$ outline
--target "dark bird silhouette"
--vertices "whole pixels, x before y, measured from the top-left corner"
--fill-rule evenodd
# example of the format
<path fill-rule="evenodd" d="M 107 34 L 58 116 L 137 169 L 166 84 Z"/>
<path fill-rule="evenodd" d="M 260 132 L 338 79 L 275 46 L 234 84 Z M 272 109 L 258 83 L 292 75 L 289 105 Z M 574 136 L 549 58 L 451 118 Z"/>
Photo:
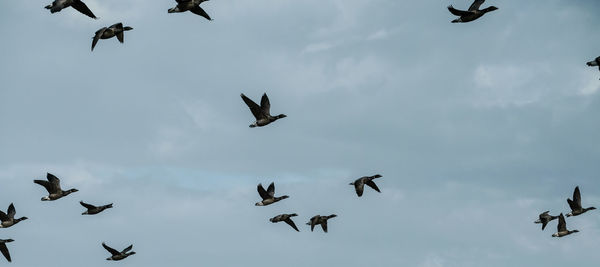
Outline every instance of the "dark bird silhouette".
<path fill-rule="evenodd" d="M 116 36 L 119 42 L 122 43 L 124 42 L 124 32 L 127 31 L 134 29 L 132 27 L 126 26 L 124 27 L 122 23 L 118 23 L 114 24 L 109 27 L 104 27 L 95 32 L 93 39 L 91 50 L 93 51 L 97 43 L 100 39 L 109 39 Z"/>
<path fill-rule="evenodd" d="M 2 211 L 0 211 L 0 219 L 1 223 L 0 224 L 0 228 L 8 228 L 20 222 L 21 221 L 29 219 L 27 217 L 23 217 L 16 219 L 14 218 L 16 214 L 16 211 L 14 206 L 12 202 L 8 207 L 7 214 Z"/>
<path fill-rule="evenodd" d="M 168 10 L 168 13 L 178 13 L 188 11 L 201 16 L 207 19 L 208 20 L 212 20 L 211 18 L 200 6 L 201 3 L 208 1 L 209 0 L 176 0 L 177 4 L 177 6 Z"/>
<path fill-rule="evenodd" d="M 269 185 L 267 190 L 266 191 L 260 182 L 257 187 L 257 190 L 260 196 L 263 200 L 259 202 L 255 203 L 255 206 L 266 206 L 274 203 L 284 199 L 289 198 L 290 197 L 286 195 L 279 197 L 274 197 L 275 187 L 273 182 Z"/>
<path fill-rule="evenodd" d="M 260 106 L 250 99 L 243 94 L 240 95 L 244 101 L 247 105 L 254 116 L 256 121 L 248 127 L 252 128 L 265 126 L 279 119 L 287 117 L 286 115 L 282 114 L 275 116 L 270 116 L 270 102 L 265 92 L 262 97 Z"/>
<path fill-rule="evenodd" d="M 7 260 L 9 262 L 11 262 L 11 257 L 8 249 L 6 245 L 6 243 L 12 242 L 15 240 L 11 239 L 0 239 L 0 251 L 4 256 Z"/>
<path fill-rule="evenodd" d="M 59 199 L 68 195 L 74 192 L 77 192 L 78 190 L 73 188 L 66 191 L 63 191 L 60 186 L 60 179 L 55 176 L 47 172 L 47 181 L 41 180 L 34 180 L 34 183 L 41 185 L 48 191 L 49 195 L 42 197 L 41 201 L 51 201 Z"/>
<path fill-rule="evenodd" d="M 558 218 L 560 217 L 558 216 L 553 216 L 549 215 L 549 211 L 545 211 L 539 215 L 539 219 L 533 223 L 540 224 L 542 224 L 542 229 L 543 231 L 549 222 Z"/>
<path fill-rule="evenodd" d="M 51 5 L 47 5 L 45 8 L 50 10 L 51 13 L 55 13 L 60 11 L 68 7 L 72 7 L 81 13 L 86 15 L 94 19 L 98 19 L 97 18 L 93 13 L 87 6 L 87 5 L 80 0 L 54 0 Z"/>
<path fill-rule="evenodd" d="M 594 210 L 596 209 L 595 207 L 583 208 L 581 202 L 581 196 L 580 191 L 578 186 L 577 186 L 574 191 L 573 196 L 573 200 L 569 199 L 567 199 L 567 201 L 572 211 L 570 211 L 572 212 L 567 214 L 567 217 L 580 215 L 590 210 Z"/>
<path fill-rule="evenodd" d="M 311 218 L 307 224 L 311 226 L 311 233 L 314 229 L 315 225 L 319 225 L 320 224 L 324 232 L 326 233 L 328 232 L 327 221 L 332 218 L 337 217 L 337 215 L 333 214 L 328 216 L 323 216 L 317 215 Z"/>
<path fill-rule="evenodd" d="M 287 223 L 289 225 L 294 229 L 299 232 L 299 230 L 291 218 L 292 217 L 299 216 L 295 213 L 291 214 L 281 214 L 274 217 L 269 220 L 273 223 L 275 223 L 283 221 Z"/>
<path fill-rule="evenodd" d="M 459 18 L 452 21 L 452 23 L 463 23 L 473 21 L 481 17 L 485 14 L 492 11 L 499 9 L 495 6 L 491 6 L 481 10 L 479 9 L 481 5 L 486 1 L 484 0 L 475 0 L 468 10 L 466 11 L 455 9 L 452 5 L 448 6 L 448 10 L 454 15 L 459 16 Z"/>
<path fill-rule="evenodd" d="M 573 233 L 576 233 L 580 231 L 576 230 L 572 230 L 572 231 L 567 230 L 566 223 L 565 219 L 562 213 L 559 216 L 559 222 L 557 228 L 557 233 L 556 233 L 551 236 L 556 237 L 561 237 L 569 235 Z"/>
<path fill-rule="evenodd" d="M 600 57 L 598 57 L 596 58 L 592 61 L 586 63 L 587 65 L 588 66 L 593 67 L 598 66 L 600 71 Z"/>
<path fill-rule="evenodd" d="M 379 178 L 383 176 L 377 174 L 373 176 L 365 176 L 358 179 L 351 183 L 350 184 L 350 185 L 354 185 L 356 193 L 360 198 L 363 194 L 365 184 L 373 189 L 378 192 L 381 193 L 380 189 L 377 186 L 373 181 L 373 179 Z"/>
<path fill-rule="evenodd" d="M 136 252 L 129 252 L 133 247 L 133 245 L 131 245 L 126 248 L 120 252 L 108 246 L 104 243 L 102 243 L 102 245 L 106 250 L 112 254 L 113 255 L 105 260 L 110 260 L 117 261 L 122 260 L 132 255 L 136 254 Z"/>
<path fill-rule="evenodd" d="M 82 201 L 80 201 L 80 204 L 88 210 L 84 212 L 83 211 L 82 215 L 92 215 L 97 214 L 109 208 L 111 208 L 113 207 L 113 203 L 101 206 L 96 206 L 89 204 L 85 203 Z"/>

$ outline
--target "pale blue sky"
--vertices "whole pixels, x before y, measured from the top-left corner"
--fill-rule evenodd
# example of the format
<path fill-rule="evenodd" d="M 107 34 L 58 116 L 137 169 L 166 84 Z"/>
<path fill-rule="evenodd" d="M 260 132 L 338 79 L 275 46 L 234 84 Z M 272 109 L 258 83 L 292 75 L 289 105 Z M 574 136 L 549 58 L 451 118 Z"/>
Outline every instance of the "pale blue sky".
<path fill-rule="evenodd" d="M 422 267 L 515 266 L 597 266 L 600 259 L 600 213 L 596 211 L 568 220 L 568 227 L 582 232 L 558 240 L 551 237 L 557 226 L 553 221 L 543 233 L 533 222 L 541 211 L 550 210 L 552 214 L 569 211 L 566 199 L 579 184 L 585 206 L 600 206 L 600 123 L 600 72 L 584 63 L 600 55 L 598 0 L 486 1 L 499 9 L 470 24 L 452 24 L 447 4 L 466 9 L 472 1 L 326 0 L 252 0 L 210 1 L 202 4 L 214 22 L 189 13 L 166 14 L 176 1 L 108 0 L 84 0 L 100 19 L 94 20 L 68 9 L 52 15 L 43 7 L 52 1 L 1 1 L 0 8 L 0 209 L 14 201 L 18 215 L 31 218 L 9 229 L 0 229 L 0 238 L 11 238 L 12 266 L 106 266 L 107 253 L 100 245 L 103 241 L 120 250 L 132 242 L 137 255 L 115 264 L 133 266 L 262 266 L 267 263 L 291 266 L 418 266 Z M 267 127 L 250 129 L 253 117 L 239 96 L 242 92 L 256 101 L 267 91 L 275 114 L 283 113 L 289 116 Z M 44 177 L 47 171 L 60 177 L 65 188 L 76 187 L 81 191 L 55 202 L 40 202 L 45 190 L 31 181 Z M 122 45 L 115 39 L 101 40 L 91 53 L 91 38 L 97 29 L 118 22 L 133 27 Z M 358 177 L 381 172 L 381 195 L 369 189 L 359 200 L 348 183 Z M 272 206 L 257 207 L 256 184 L 276 182 L 276 193 L 291 197 Z M 339 214 L 329 222 L 329 233 L 311 232 L 305 223 L 314 215 Z M 115 208 L 93 217 L 81 216 L 80 199 L 93 204 L 115 203 Z M 267 220 L 277 214 L 294 212 L 301 232 Z"/>

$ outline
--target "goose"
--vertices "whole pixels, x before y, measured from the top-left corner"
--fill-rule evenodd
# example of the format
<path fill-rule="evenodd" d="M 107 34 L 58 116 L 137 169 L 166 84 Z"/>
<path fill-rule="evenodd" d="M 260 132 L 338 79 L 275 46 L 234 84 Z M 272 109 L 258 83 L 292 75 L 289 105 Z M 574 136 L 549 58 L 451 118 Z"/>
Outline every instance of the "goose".
<path fill-rule="evenodd" d="M 549 222 L 558 218 L 560 217 L 558 216 L 553 216 L 549 215 L 549 211 L 545 211 L 539 215 L 539 219 L 533 223 L 540 224 L 542 224 L 542 229 L 543 231 Z"/>
<path fill-rule="evenodd" d="M 129 252 L 133 247 L 133 245 L 131 245 L 126 248 L 120 252 L 108 246 L 104 243 L 102 243 L 102 245 L 106 250 L 112 254 L 113 255 L 105 260 L 109 260 L 118 261 L 126 258 L 129 256 L 136 254 L 136 252 Z"/>
<path fill-rule="evenodd" d="M 74 192 L 78 192 L 78 190 L 74 188 L 66 191 L 62 190 L 60 186 L 60 179 L 53 175 L 54 174 L 47 173 L 47 181 L 41 180 L 34 180 L 34 183 L 41 185 L 45 187 L 49 194 L 50 195 L 42 197 L 41 201 L 51 201 L 59 199 L 68 195 Z"/>
<path fill-rule="evenodd" d="M 380 193 L 381 193 L 380 189 L 377 186 L 372 180 L 378 178 L 382 177 L 381 175 L 377 174 L 373 176 L 366 176 L 359 178 L 350 184 L 350 185 L 354 185 L 356 193 L 360 198 L 363 194 L 365 184 L 372 188 L 376 191 Z"/>
<path fill-rule="evenodd" d="M 569 199 L 567 199 L 567 201 L 572 211 L 570 211 L 572 212 L 567 214 L 567 217 L 576 216 L 580 215 L 590 210 L 595 210 L 596 208 L 595 207 L 583 208 L 581 202 L 581 196 L 580 191 L 578 186 L 577 186 L 574 191 L 573 196 L 573 200 Z"/>
<path fill-rule="evenodd" d="M 314 229 L 315 225 L 316 225 L 320 224 L 324 232 L 326 233 L 328 232 L 327 223 L 328 219 L 330 219 L 338 216 L 334 214 L 327 216 L 323 216 L 317 215 L 312 217 L 307 224 L 311 226 L 311 233 Z"/>
<path fill-rule="evenodd" d="M 591 61 L 586 63 L 588 67 L 589 66 L 591 67 L 598 66 L 600 70 L 600 57 L 595 58 L 593 61 Z"/>
<path fill-rule="evenodd" d="M 80 201 L 80 203 L 83 207 L 87 208 L 87 211 L 83 212 L 82 215 L 92 215 L 97 214 L 105 210 L 106 209 L 111 208 L 113 207 L 113 203 L 111 203 L 107 205 L 100 206 L 96 206 L 89 204 L 86 203 L 82 201 Z"/>
<path fill-rule="evenodd" d="M 14 207 L 13 203 L 11 203 L 8 208 L 7 213 L 5 213 L 2 211 L 0 211 L 0 218 L 1 222 L 0 224 L 0 228 L 7 228 L 12 226 L 20 222 L 21 221 L 29 219 L 27 217 L 23 217 L 16 219 L 14 217 L 16 213 L 15 207 Z"/>
<path fill-rule="evenodd" d="M 187 11 L 191 11 L 193 13 L 201 16 L 205 18 L 210 21 L 212 20 L 208 14 L 200 7 L 200 3 L 204 2 L 209 0 L 176 0 L 177 4 L 177 6 L 168 10 L 168 13 L 178 13 Z"/>
<path fill-rule="evenodd" d="M 566 222 L 564 217 L 562 213 L 559 216 L 559 220 L 557 228 L 557 233 L 553 234 L 552 237 L 562 237 L 575 233 L 580 232 L 577 230 L 573 230 L 571 231 L 567 230 L 566 226 Z"/>
<path fill-rule="evenodd" d="M 299 232 L 299 230 L 291 218 L 292 217 L 299 216 L 295 213 L 291 214 L 281 214 L 269 219 L 272 223 L 275 223 L 283 221 L 287 223 L 289 225 L 294 229 Z"/>
<path fill-rule="evenodd" d="M 259 202 L 255 203 L 255 206 L 266 206 L 274 203 L 284 199 L 289 198 L 290 197 L 286 195 L 279 197 L 275 197 L 274 194 L 275 188 L 273 182 L 267 187 L 269 188 L 265 191 L 264 187 L 259 183 L 257 187 L 257 190 L 259 194 L 263 200 Z"/>
<path fill-rule="evenodd" d="M 51 13 L 55 13 L 60 11 L 68 7 L 72 7 L 81 13 L 90 17 L 94 19 L 98 19 L 97 18 L 93 13 L 87 6 L 87 5 L 80 0 L 54 0 L 51 4 L 46 6 L 45 8 L 50 10 Z"/>
<path fill-rule="evenodd" d="M 4 256 L 7 260 L 9 262 L 11 262 L 11 257 L 8 249 L 6 245 L 6 243 L 12 242 L 15 240 L 11 239 L 0 239 L 0 251 Z"/>
<path fill-rule="evenodd" d="M 250 99 L 243 94 L 240 96 L 247 105 L 252 113 L 256 119 L 254 123 L 249 126 L 250 128 L 259 127 L 265 126 L 279 119 L 287 117 L 284 113 L 276 116 L 270 116 L 270 102 L 266 93 L 264 93 L 262 97 L 260 106 Z"/>
<path fill-rule="evenodd" d="M 114 24 L 109 27 L 104 27 L 95 32 L 93 39 L 91 50 L 93 51 L 99 39 L 109 39 L 116 36 L 119 42 L 123 43 L 124 41 L 124 31 L 128 31 L 133 29 L 132 27 L 126 26 L 124 27 L 122 23 L 118 23 Z"/>
<path fill-rule="evenodd" d="M 453 20 L 452 23 L 463 23 L 473 21 L 481 17 L 488 12 L 490 12 L 498 9 L 497 7 L 491 6 L 481 10 L 479 9 L 481 5 L 486 1 L 484 0 L 475 0 L 471 6 L 469 7 L 468 11 L 459 10 L 455 9 L 452 5 L 448 6 L 448 10 L 453 14 L 460 17 L 460 18 Z"/>

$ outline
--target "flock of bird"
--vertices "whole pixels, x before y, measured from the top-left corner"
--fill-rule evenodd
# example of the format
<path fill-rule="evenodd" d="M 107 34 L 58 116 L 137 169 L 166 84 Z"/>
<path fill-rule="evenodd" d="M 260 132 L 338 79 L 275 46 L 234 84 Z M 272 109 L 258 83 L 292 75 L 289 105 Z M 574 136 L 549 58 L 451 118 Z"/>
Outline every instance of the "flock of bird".
<path fill-rule="evenodd" d="M 266 93 L 261 97 L 260 105 L 241 93 L 241 97 L 256 119 L 249 127 L 263 127 L 288 116 L 281 114 L 274 116 L 270 114 L 270 102 Z M 468 10 L 456 10 L 452 5 L 448 6 L 448 11 L 460 18 L 450 21 L 454 23 L 464 23 L 473 21 L 478 19 L 487 13 L 499 9 L 495 6 L 479 9 L 486 0 L 475 0 Z M 79 191 L 77 189 L 61 190 L 60 179 L 48 172 L 46 180 L 33 180 L 37 184 L 43 186 L 48 192 L 47 196 L 42 197 L 41 201 L 54 201 Z M 92 43 L 92 51 L 100 39 L 109 39 L 116 36 L 120 43 L 124 43 L 124 32 L 134 29 L 119 22 L 110 26 L 99 29 L 94 35 Z M 71 7 L 83 14 L 95 19 L 98 19 L 82 0 L 56 0 L 46 7 L 52 14 L 66 8 Z M 175 7 L 168 9 L 168 13 L 176 13 L 189 11 L 209 20 L 213 20 L 199 5 L 207 0 L 176 0 L 177 4 Z M 557 231 L 552 237 L 563 237 L 580 231 L 567 229 L 564 215 L 553 216 L 547 211 L 539 215 L 539 219 L 535 223 L 542 224 L 542 231 L 546 228 L 547 224 L 553 220 L 559 219 Z M 265 191 L 263 184 L 258 184 L 257 189 L 259 196 L 263 199 L 255 206 L 267 206 L 290 197 L 286 195 L 275 197 L 275 185 L 273 181 Z M 0 210 L 0 228 L 8 228 L 28 219 L 27 217 L 15 218 L 16 210 L 12 202 L 5 213 Z M 580 189 L 576 187 L 572 199 L 567 200 L 571 210 L 566 217 L 577 216 L 596 208 L 592 207 L 582 208 Z M 357 196 L 362 197 L 365 184 L 378 192 L 381 192 L 373 180 L 383 176 L 377 174 L 372 176 L 364 176 L 349 184 L 354 186 Z M 107 260 L 121 260 L 135 254 L 132 250 L 133 244 L 121 251 L 115 250 L 102 242 L 102 246 L 112 255 Z M 320 225 L 324 232 L 328 231 L 327 221 L 338 216 L 334 214 L 326 216 L 316 215 L 309 219 L 307 223 L 313 232 L 315 226 Z M 281 214 L 269 219 L 271 223 L 285 222 L 295 230 L 300 231 L 292 219 L 299 215 L 295 213 Z M 80 201 L 81 205 L 87 209 L 81 215 L 94 215 L 113 207 L 113 203 L 100 206 L 96 206 Z M 0 239 L 0 251 L 9 262 L 11 262 L 10 254 L 6 244 L 15 241 L 11 239 Z M 600 56 L 586 64 L 589 66 L 600 66 Z"/>

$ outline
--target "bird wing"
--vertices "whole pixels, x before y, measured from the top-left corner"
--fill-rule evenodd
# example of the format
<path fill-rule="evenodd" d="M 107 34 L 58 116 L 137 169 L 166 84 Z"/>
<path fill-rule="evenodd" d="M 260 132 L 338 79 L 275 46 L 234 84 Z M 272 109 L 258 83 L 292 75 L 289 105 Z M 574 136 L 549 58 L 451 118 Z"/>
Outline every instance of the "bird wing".
<path fill-rule="evenodd" d="M 55 175 L 48 173 L 47 174 L 47 179 L 52 185 L 52 186 L 56 192 L 61 191 L 62 191 L 61 187 L 60 186 L 60 179 L 55 176 Z"/>
<path fill-rule="evenodd" d="M 10 220 L 10 219 L 7 214 L 2 211 L 0 211 L 0 221 L 6 221 Z"/>
<path fill-rule="evenodd" d="M 471 13 L 471 12 L 459 10 L 454 8 L 451 4 L 449 7 L 448 5 L 448 9 L 453 15 L 460 16 L 470 15 Z"/>
<path fill-rule="evenodd" d="M 207 19 L 208 20 L 212 20 L 210 16 L 206 13 L 204 9 L 199 6 L 195 6 L 194 8 L 190 9 L 191 12 L 195 14 L 199 15 Z"/>
<path fill-rule="evenodd" d="M 581 196 L 580 191 L 578 186 L 577 186 L 574 191 L 573 196 L 573 202 L 581 208 L 582 207 L 581 202 Z"/>
<path fill-rule="evenodd" d="M 97 208 L 96 206 L 86 203 L 82 201 L 78 202 L 84 207 L 88 209 L 93 209 Z"/>
<path fill-rule="evenodd" d="M 117 29 L 116 34 L 117 39 L 122 43 L 124 42 L 124 38 L 123 25 L 122 23 L 117 23 L 109 27 L 113 27 Z"/>
<path fill-rule="evenodd" d="M 7 216 L 12 219 L 13 219 L 16 213 L 15 207 L 14 207 L 13 203 L 11 203 L 8 208 L 7 212 Z"/>
<path fill-rule="evenodd" d="M 49 182 L 44 180 L 34 180 L 34 183 L 44 186 L 47 191 L 51 194 L 55 192 L 53 185 Z"/>
<path fill-rule="evenodd" d="M 288 218 L 284 220 L 284 221 L 294 229 L 299 232 L 299 230 L 291 218 L 288 217 Z"/>
<path fill-rule="evenodd" d="M 274 183 L 273 181 L 268 187 L 267 190 L 268 195 L 272 198 L 274 197 L 275 188 Z"/>
<path fill-rule="evenodd" d="M 257 187 L 257 190 L 260 196 L 263 200 L 268 199 L 270 198 L 269 194 L 267 192 L 262 185 L 262 184 L 259 183 Z"/>
<path fill-rule="evenodd" d="M 9 262 L 11 262 L 11 258 L 8 248 L 7 248 L 5 243 L 0 243 L 0 251 L 4 256 L 7 260 Z"/>
<path fill-rule="evenodd" d="M 121 253 L 123 253 L 123 254 L 128 252 L 129 251 L 133 248 L 133 247 L 132 243 L 131 245 L 124 249 Z"/>
<path fill-rule="evenodd" d="M 97 18 L 93 13 L 87 6 L 87 5 L 80 0 L 75 0 L 71 6 L 78 11 L 94 19 L 98 19 Z"/>
<path fill-rule="evenodd" d="M 256 119 L 257 120 L 264 118 L 266 118 L 265 117 L 260 106 L 250 99 L 243 94 L 241 94 L 241 96 L 244 101 L 247 105 Z"/>
<path fill-rule="evenodd" d="M 374 189 L 375 191 L 380 192 L 381 192 L 377 186 L 372 180 L 368 180 L 365 184 Z"/>
<path fill-rule="evenodd" d="M 542 220 L 542 230 L 544 230 L 547 225 L 549 221 L 545 220 Z"/>
<path fill-rule="evenodd" d="M 327 222 L 325 219 L 325 221 L 321 223 L 321 226 L 324 232 L 327 233 Z"/>
<path fill-rule="evenodd" d="M 379 174 L 377 174 L 370 177 L 372 179 L 380 178 L 383 176 Z"/>
<path fill-rule="evenodd" d="M 93 52 L 93 50 L 100 38 L 103 34 L 107 28 L 105 26 L 97 31 L 96 32 L 94 38 L 93 36 L 93 40 L 91 49 Z"/>
<path fill-rule="evenodd" d="M 579 208 L 576 203 L 572 200 L 571 199 L 567 199 L 567 201 L 572 211 L 579 210 Z"/>
<path fill-rule="evenodd" d="M 104 243 L 102 243 L 102 246 L 109 252 L 113 255 L 120 255 L 120 253 L 116 250 L 108 246 Z"/>
<path fill-rule="evenodd" d="M 559 220 L 557 228 L 558 232 L 567 231 L 565 218 L 564 217 L 562 213 L 561 213 L 559 217 Z"/>
<path fill-rule="evenodd" d="M 264 93 L 261 99 L 261 107 L 262 111 L 266 114 L 270 114 L 270 102 L 268 97 L 266 93 Z"/>
<path fill-rule="evenodd" d="M 364 183 L 361 181 L 356 180 L 354 184 L 356 193 L 359 196 L 357 197 L 361 197 L 363 195 L 364 187 Z"/>
<path fill-rule="evenodd" d="M 468 11 L 472 11 L 479 10 L 480 6 L 486 1 L 484 0 L 475 0 L 471 6 L 469 7 Z"/>

